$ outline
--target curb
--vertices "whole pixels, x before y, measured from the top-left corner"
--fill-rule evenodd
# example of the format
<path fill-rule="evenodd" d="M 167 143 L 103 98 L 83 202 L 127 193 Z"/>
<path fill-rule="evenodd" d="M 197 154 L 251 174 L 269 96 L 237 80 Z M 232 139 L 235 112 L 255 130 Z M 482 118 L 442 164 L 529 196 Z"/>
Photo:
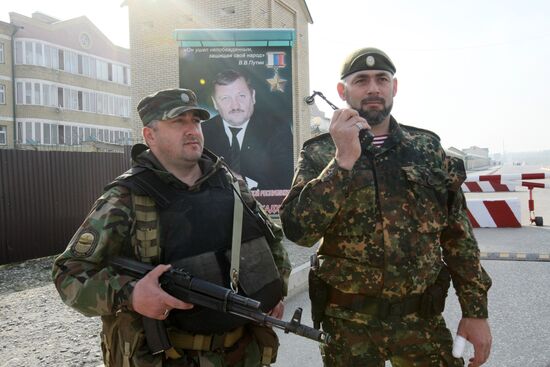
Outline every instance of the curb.
<path fill-rule="evenodd" d="M 287 298 L 290 298 L 296 295 L 307 289 L 308 285 L 308 276 L 310 265 L 309 261 L 308 261 L 292 269 L 289 279 Z"/>
<path fill-rule="evenodd" d="M 520 261 L 545 262 L 550 262 L 550 253 L 524 253 L 502 252 L 480 252 L 480 260 L 497 260 Z"/>

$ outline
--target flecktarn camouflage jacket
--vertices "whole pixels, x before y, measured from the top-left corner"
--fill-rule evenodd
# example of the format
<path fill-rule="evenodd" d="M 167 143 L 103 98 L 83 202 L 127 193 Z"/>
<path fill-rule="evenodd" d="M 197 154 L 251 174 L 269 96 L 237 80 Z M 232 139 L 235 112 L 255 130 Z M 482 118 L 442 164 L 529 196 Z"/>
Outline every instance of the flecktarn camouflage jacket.
<path fill-rule="evenodd" d="M 461 161 L 447 157 L 436 135 L 428 131 L 398 124 L 392 117 L 389 136 L 381 147 L 367 146 L 351 171 L 341 169 L 335 161 L 335 146 L 329 134 L 321 135 L 306 142 L 301 151 L 291 191 L 283 203 L 280 213 L 285 235 L 291 240 L 302 246 L 311 246 L 321 239 L 318 252 L 322 261 L 318 274 L 329 285 L 343 292 L 362 294 L 394 300 L 421 293 L 434 282 L 444 261 L 449 268 L 464 317 L 487 318 L 487 292 L 492 282 L 480 264 L 478 247 L 467 215 L 464 195 L 460 187 L 465 178 L 464 166 Z"/>

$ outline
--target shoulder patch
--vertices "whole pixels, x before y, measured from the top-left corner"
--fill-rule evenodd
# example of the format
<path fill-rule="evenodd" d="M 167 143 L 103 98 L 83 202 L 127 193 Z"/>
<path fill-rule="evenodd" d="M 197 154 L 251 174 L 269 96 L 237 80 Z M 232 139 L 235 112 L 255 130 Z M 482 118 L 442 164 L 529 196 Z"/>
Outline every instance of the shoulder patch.
<path fill-rule="evenodd" d="M 327 140 L 331 141 L 332 143 L 332 137 L 331 139 L 330 133 L 323 133 L 307 140 L 303 143 L 303 148 L 313 143 L 319 142 L 323 142 Z"/>
<path fill-rule="evenodd" d="M 81 258 L 90 256 L 94 251 L 99 241 L 99 233 L 93 228 L 84 228 L 78 235 L 71 246 L 71 252 L 73 256 Z"/>
<path fill-rule="evenodd" d="M 440 137 L 435 133 L 429 130 L 424 129 L 412 126 L 401 124 L 399 124 L 402 129 L 410 133 L 415 134 L 420 134 L 429 135 L 440 141 Z"/>

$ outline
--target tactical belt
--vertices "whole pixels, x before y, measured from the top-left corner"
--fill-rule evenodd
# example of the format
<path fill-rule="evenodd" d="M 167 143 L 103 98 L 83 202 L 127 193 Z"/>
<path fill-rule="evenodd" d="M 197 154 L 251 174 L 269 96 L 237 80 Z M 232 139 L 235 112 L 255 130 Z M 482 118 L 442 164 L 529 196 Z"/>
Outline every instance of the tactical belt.
<path fill-rule="evenodd" d="M 380 319 L 386 319 L 390 317 L 401 317 L 413 313 L 418 312 L 424 315 L 430 305 L 425 304 L 430 300 L 422 295 L 411 296 L 395 302 L 391 302 L 386 299 L 366 296 L 361 294 L 344 293 L 332 287 L 329 292 L 328 302 L 361 313 L 370 315 Z"/>
<path fill-rule="evenodd" d="M 169 339 L 173 347 L 182 350 L 207 351 L 213 351 L 232 347 L 237 341 L 243 337 L 244 331 L 244 327 L 238 327 L 232 331 L 222 334 L 213 334 L 209 335 L 195 334 L 189 334 L 173 329 L 168 330 Z"/>

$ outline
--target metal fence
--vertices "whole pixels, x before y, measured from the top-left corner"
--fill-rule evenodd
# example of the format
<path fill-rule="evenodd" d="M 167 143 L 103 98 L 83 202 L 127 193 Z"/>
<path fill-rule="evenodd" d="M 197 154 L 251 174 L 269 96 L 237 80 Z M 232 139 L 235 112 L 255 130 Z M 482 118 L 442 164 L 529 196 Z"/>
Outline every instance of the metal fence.
<path fill-rule="evenodd" d="M 60 253 L 64 248 L 87 214 L 92 204 L 102 192 L 104 186 L 130 167 L 130 146 L 122 153 L 9 150 L 0 150 L 0 265 Z"/>

